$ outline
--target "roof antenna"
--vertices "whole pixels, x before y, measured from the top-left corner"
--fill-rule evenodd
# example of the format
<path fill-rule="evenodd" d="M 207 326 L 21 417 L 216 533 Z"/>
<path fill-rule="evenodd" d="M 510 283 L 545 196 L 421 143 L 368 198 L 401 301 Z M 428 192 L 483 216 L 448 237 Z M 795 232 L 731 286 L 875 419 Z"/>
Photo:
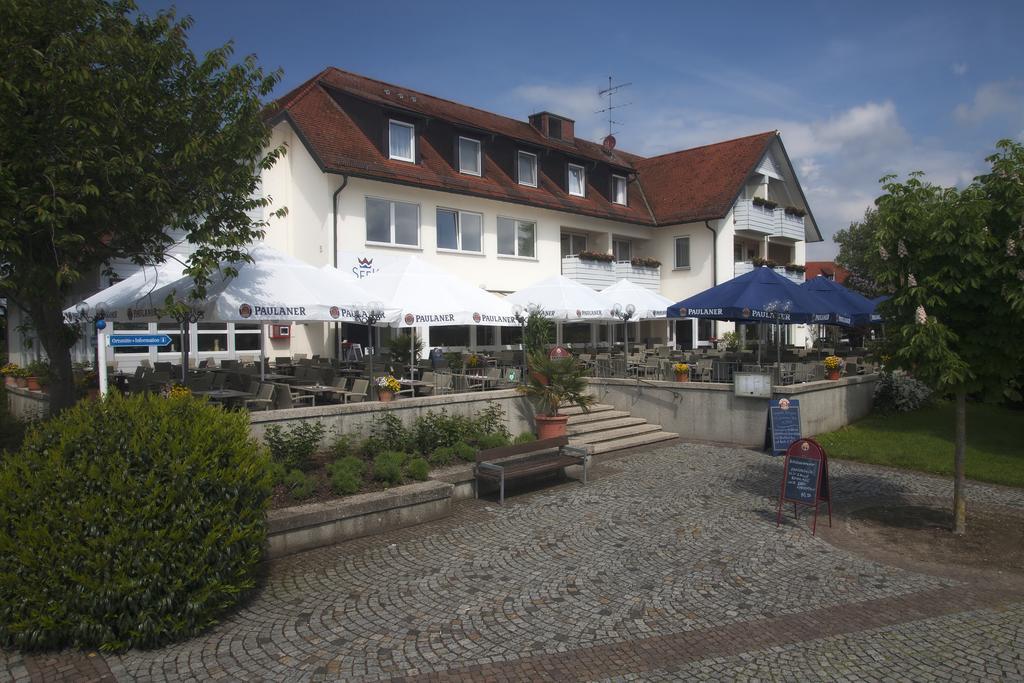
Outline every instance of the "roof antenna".
<path fill-rule="evenodd" d="M 615 145 L 615 139 L 613 135 L 613 125 L 622 125 L 621 122 L 613 120 L 612 115 L 613 110 L 629 106 L 633 103 L 617 104 L 613 104 L 613 95 L 617 95 L 618 91 L 633 84 L 630 82 L 613 85 L 612 80 L 612 76 L 608 76 L 608 87 L 598 92 L 599 97 L 608 97 L 608 106 L 594 113 L 607 113 L 608 117 L 608 135 L 603 142 L 604 147 L 610 151 Z"/>

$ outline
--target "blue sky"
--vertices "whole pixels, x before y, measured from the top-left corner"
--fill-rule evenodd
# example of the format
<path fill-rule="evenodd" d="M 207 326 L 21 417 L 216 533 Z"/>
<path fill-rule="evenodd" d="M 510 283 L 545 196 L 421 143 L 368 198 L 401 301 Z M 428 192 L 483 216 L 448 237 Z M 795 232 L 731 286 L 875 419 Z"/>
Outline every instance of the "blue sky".
<path fill-rule="evenodd" d="M 617 112 L 618 147 L 640 154 L 651 155 L 778 128 L 827 241 L 809 247 L 808 259 L 833 257 L 832 233 L 860 216 L 878 194 L 878 178 L 888 172 L 925 171 L 934 182 L 963 185 L 982 170 L 995 141 L 1006 136 L 1024 140 L 1024 6 L 1020 0 L 959 2 L 731 2 L 727 3 L 473 2 L 265 2 L 261 0 L 180 0 L 175 8 L 195 19 L 190 42 L 200 52 L 234 39 L 239 56 L 255 52 L 265 69 L 283 68 L 279 94 L 331 65 L 521 119 L 542 108 L 577 119 L 577 136 L 598 140 L 607 132 L 597 92 L 611 75 L 618 82 L 632 82 L 623 97 L 633 105 Z M 144 0 L 139 7 L 148 14 L 171 6 L 168 2 Z"/>

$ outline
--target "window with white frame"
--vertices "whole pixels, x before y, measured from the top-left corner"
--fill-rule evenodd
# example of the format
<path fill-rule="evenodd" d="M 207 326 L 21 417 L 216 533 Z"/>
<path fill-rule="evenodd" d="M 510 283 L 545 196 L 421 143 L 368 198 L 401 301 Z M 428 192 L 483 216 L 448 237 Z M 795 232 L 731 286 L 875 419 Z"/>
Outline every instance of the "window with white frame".
<path fill-rule="evenodd" d="M 483 218 L 482 214 L 442 208 L 437 208 L 437 249 L 455 250 L 478 253 L 482 253 L 482 240 Z"/>
<path fill-rule="evenodd" d="M 585 170 L 583 166 L 569 163 L 568 166 L 568 194 L 581 197 L 585 196 Z"/>
<path fill-rule="evenodd" d="M 587 250 L 587 236 L 574 233 L 562 233 L 561 238 L 561 257 L 574 256 Z"/>
<path fill-rule="evenodd" d="M 678 269 L 690 268 L 690 237 L 675 237 L 674 262 L 674 267 Z"/>
<path fill-rule="evenodd" d="M 498 253 L 502 255 L 526 257 L 535 258 L 536 226 L 534 222 L 509 218 L 499 217 L 497 223 Z"/>
<path fill-rule="evenodd" d="M 366 242 L 411 246 L 419 246 L 419 230 L 420 224 L 419 205 L 375 198 L 366 197 Z"/>
<path fill-rule="evenodd" d="M 618 175 L 612 175 L 612 200 L 614 204 L 627 205 L 627 181 L 626 177 Z"/>
<path fill-rule="evenodd" d="M 411 162 L 415 162 L 415 127 L 410 124 L 395 120 L 389 120 L 389 158 L 399 160 Z"/>
<path fill-rule="evenodd" d="M 518 180 L 519 184 L 535 187 L 538 185 L 537 176 L 537 155 L 527 152 L 519 151 L 517 155 Z"/>
<path fill-rule="evenodd" d="M 613 255 L 615 260 L 621 262 L 630 261 L 632 257 L 631 240 L 613 239 L 612 243 L 613 249 Z"/>
<path fill-rule="evenodd" d="M 459 136 L 459 171 L 462 173 L 480 176 L 482 167 L 481 150 L 481 145 L 480 141 Z"/>

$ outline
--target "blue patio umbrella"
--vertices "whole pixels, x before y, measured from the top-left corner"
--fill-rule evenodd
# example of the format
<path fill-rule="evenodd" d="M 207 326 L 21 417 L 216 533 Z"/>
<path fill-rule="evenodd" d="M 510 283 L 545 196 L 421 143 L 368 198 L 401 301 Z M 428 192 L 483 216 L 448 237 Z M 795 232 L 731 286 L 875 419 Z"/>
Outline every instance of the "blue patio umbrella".
<path fill-rule="evenodd" d="M 667 310 L 667 318 L 699 318 L 747 323 L 770 323 L 791 324 L 812 322 L 815 315 L 827 312 L 828 307 L 814 292 L 803 289 L 788 279 L 768 267 L 762 266 L 733 279 L 699 293 L 670 306 Z"/>
<path fill-rule="evenodd" d="M 891 298 L 891 295 L 882 295 L 869 300 L 871 301 L 872 309 L 870 316 L 870 322 L 874 323 L 879 322 L 884 322 L 883 316 L 877 312 L 877 306 L 881 303 Z"/>
<path fill-rule="evenodd" d="M 881 320 L 872 320 L 875 305 L 872 301 L 834 281 L 820 275 L 798 286 L 813 293 L 822 301 L 829 305 L 826 311 L 815 314 L 813 322 L 820 324 L 833 325 L 848 327 L 864 325 Z"/>

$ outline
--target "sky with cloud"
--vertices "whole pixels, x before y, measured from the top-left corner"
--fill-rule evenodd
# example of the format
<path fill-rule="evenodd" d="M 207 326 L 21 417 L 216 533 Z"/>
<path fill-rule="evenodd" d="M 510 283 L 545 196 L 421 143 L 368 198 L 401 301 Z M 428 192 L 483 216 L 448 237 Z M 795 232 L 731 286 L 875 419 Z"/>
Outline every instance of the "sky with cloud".
<path fill-rule="evenodd" d="M 826 241 L 809 247 L 808 258 L 830 259 L 836 251 L 830 235 L 861 216 L 879 193 L 878 179 L 885 174 L 923 170 L 934 183 L 964 185 L 981 171 L 998 138 L 1024 138 L 1024 1 L 841 2 L 579 2 L 557 3 L 509 2 L 292 2 L 181 0 L 176 11 L 193 16 L 192 48 L 201 52 L 233 39 L 239 55 L 255 53 L 264 67 L 284 70 L 280 94 L 330 65 L 521 119 L 542 108 L 576 119 L 578 136 L 600 141 L 608 127 L 599 93 L 612 75 L 616 83 L 631 83 L 613 103 L 630 105 L 615 111 L 618 147 L 643 155 L 653 155 L 769 130 L 779 130 Z M 140 0 L 141 11 L 151 13 L 170 6 L 167 2 Z"/>

